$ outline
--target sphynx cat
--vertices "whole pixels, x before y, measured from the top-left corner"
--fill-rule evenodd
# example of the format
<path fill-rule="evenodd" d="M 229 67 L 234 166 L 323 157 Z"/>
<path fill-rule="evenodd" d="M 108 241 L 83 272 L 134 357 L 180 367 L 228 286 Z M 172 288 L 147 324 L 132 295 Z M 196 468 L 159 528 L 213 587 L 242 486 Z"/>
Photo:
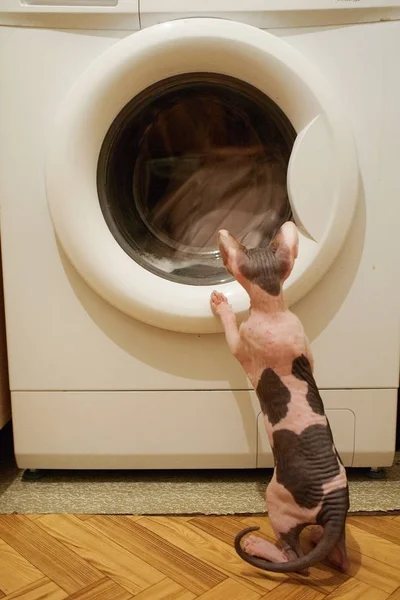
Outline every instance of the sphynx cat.
<path fill-rule="evenodd" d="M 260 528 L 256 527 L 245 528 L 236 535 L 235 548 L 240 557 L 255 567 L 272 572 L 306 572 L 310 566 L 326 558 L 339 569 L 346 571 L 350 568 L 345 545 L 345 525 L 349 504 L 348 484 L 345 470 L 335 447 L 331 431 L 313 374 L 313 360 L 309 344 L 300 320 L 285 306 L 281 286 L 291 273 L 298 251 L 298 230 L 292 222 L 286 221 L 267 248 L 246 249 L 226 229 L 218 232 L 218 244 L 225 267 L 246 291 L 250 298 L 249 316 L 238 328 L 235 315 L 225 296 L 215 290 L 211 295 L 211 309 L 223 324 L 227 343 L 232 353 L 241 364 L 255 389 L 263 412 L 265 426 L 274 457 L 275 469 L 266 492 L 266 502 L 271 525 L 279 541 L 280 548 L 254 535 L 247 536 L 241 546 L 241 540 L 247 534 Z M 310 534 L 315 547 L 306 555 L 302 553 L 299 540 L 300 533 L 307 525 L 315 525 Z"/>

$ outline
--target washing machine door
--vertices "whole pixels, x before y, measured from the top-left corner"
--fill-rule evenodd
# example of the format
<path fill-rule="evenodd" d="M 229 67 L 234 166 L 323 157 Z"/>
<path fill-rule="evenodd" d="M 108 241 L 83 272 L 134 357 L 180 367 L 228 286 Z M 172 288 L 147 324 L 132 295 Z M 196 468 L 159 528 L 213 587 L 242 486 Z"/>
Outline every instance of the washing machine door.
<path fill-rule="evenodd" d="M 270 34 L 247 25 L 220 19 L 192 18 L 157 25 L 126 37 L 98 58 L 74 85 L 59 113 L 48 152 L 46 175 L 48 202 L 56 234 L 66 254 L 85 281 L 118 310 L 152 325 L 179 332 L 208 333 L 221 331 L 220 322 L 210 312 L 209 297 L 213 288 L 224 292 L 239 316 L 248 308 L 248 296 L 223 268 L 216 244 L 216 231 L 226 227 L 249 246 L 265 245 L 284 220 L 293 219 L 301 230 L 298 260 L 284 290 L 289 306 L 307 294 L 331 265 L 347 235 L 356 204 L 358 180 L 357 158 L 350 128 L 329 85 L 307 60 L 288 44 Z"/>

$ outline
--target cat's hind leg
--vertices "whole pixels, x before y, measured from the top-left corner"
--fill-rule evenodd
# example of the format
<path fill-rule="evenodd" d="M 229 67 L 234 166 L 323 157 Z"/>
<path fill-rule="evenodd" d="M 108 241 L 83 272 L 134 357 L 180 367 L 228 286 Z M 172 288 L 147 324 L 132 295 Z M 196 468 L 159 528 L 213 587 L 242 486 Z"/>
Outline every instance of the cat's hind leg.
<path fill-rule="evenodd" d="M 347 552 L 345 541 L 345 527 L 337 544 L 331 551 L 328 556 L 328 561 L 335 567 L 345 572 L 349 571 L 350 566 L 350 562 L 348 557 Z M 318 525 L 311 527 L 310 536 L 311 542 L 315 545 L 317 545 L 322 537 L 323 533 L 323 528 Z"/>
<path fill-rule="evenodd" d="M 247 554 L 259 557 L 275 563 L 287 562 L 288 558 L 284 551 L 273 544 L 264 539 L 254 535 L 251 535 L 243 540 L 243 548 Z"/>

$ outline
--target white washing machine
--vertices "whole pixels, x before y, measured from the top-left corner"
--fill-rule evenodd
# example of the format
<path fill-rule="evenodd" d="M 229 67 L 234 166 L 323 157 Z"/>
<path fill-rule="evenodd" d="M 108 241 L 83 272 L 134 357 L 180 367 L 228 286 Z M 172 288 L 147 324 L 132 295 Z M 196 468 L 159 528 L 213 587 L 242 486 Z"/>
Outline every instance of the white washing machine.
<path fill-rule="evenodd" d="M 37 469 L 251 468 L 273 466 L 272 454 L 265 437 L 257 399 L 238 362 L 230 355 L 218 322 L 209 309 L 210 290 L 217 288 L 228 296 L 240 318 L 245 313 L 249 299 L 224 270 L 213 239 L 196 243 L 195 229 L 200 236 L 219 209 L 258 244 L 265 241 L 273 203 L 278 204 L 278 222 L 293 217 L 301 232 L 299 259 L 284 291 L 290 306 L 301 319 L 312 344 L 316 375 L 339 450 L 346 466 L 384 467 L 393 463 L 399 362 L 399 226 L 400 86 L 398 64 L 400 49 L 400 2 L 392 0 L 139 0 L 3 0 L 0 9 L 0 153 L 1 231 L 10 378 L 16 456 L 19 467 Z M 255 143 L 271 168 L 261 197 L 252 205 L 249 200 L 227 210 L 230 191 L 213 206 L 206 204 L 216 193 L 215 171 L 196 186 L 192 181 L 210 147 L 235 152 L 239 146 L 245 153 Z M 172 223 L 184 211 L 186 222 Z"/>

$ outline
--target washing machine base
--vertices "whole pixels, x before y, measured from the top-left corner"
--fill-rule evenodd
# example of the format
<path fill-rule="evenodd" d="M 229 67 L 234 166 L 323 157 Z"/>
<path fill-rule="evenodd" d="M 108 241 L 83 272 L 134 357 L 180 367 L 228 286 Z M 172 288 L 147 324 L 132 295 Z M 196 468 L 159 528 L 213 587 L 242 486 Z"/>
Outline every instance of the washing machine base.
<path fill-rule="evenodd" d="M 257 398 L 252 390 L 179 391 L 16 391 L 11 393 L 12 403 L 15 453 L 18 467 L 25 469 L 175 469 L 264 468 L 273 466 L 273 457 L 265 432 Z M 395 449 L 397 389 L 348 389 L 342 390 L 320 390 L 322 395 L 337 447 L 345 465 L 349 467 L 386 467 L 392 465 Z"/>

